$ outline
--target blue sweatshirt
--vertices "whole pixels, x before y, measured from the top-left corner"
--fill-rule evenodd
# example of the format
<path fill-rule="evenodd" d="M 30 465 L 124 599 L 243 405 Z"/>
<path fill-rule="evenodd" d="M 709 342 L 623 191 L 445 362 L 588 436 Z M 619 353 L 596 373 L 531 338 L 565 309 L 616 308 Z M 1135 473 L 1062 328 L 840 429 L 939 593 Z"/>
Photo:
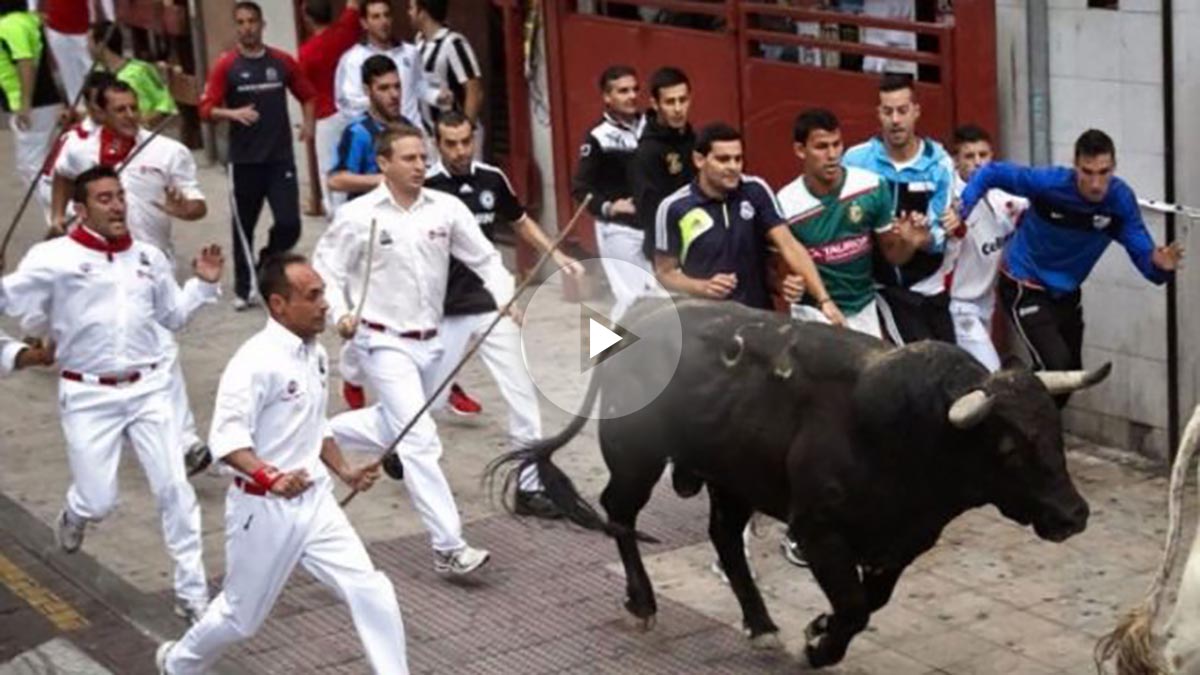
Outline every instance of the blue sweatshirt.
<path fill-rule="evenodd" d="M 946 239 L 942 218 L 953 194 L 954 170 L 952 161 L 941 145 L 931 139 L 924 138 L 919 154 L 909 163 L 899 170 L 888 154 L 885 144 L 878 136 L 873 138 L 847 150 L 843 158 L 844 166 L 864 169 L 881 176 L 892 191 L 893 211 L 897 216 L 906 211 L 922 211 L 927 215 L 932 242 L 928 250 L 918 251 L 908 263 L 901 267 L 895 267 L 886 262 L 877 252 L 874 262 L 874 275 L 877 282 L 887 286 L 914 287 L 929 296 L 945 290 L 940 273 Z"/>
<path fill-rule="evenodd" d="M 1076 188 L 1075 170 L 1065 167 L 1021 167 L 1007 162 L 991 162 L 977 171 L 961 195 L 961 214 L 969 213 L 989 189 L 996 188 L 1030 199 L 1031 204 L 1007 249 L 1003 265 L 1015 280 L 1041 285 L 1055 295 L 1070 294 L 1080 287 L 1110 243 L 1115 240 L 1122 245 L 1141 274 L 1156 285 L 1172 279 L 1173 274 L 1158 268 L 1151 260 L 1155 245 L 1143 221 L 1134 192 L 1123 180 L 1113 176 L 1103 200 L 1095 203 L 1085 200 Z"/>

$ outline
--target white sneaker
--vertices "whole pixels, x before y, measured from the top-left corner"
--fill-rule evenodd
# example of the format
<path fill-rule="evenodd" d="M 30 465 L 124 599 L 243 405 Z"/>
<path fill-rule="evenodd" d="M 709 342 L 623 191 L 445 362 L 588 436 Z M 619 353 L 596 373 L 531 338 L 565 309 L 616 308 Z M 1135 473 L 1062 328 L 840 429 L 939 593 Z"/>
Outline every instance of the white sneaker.
<path fill-rule="evenodd" d="M 70 514 L 65 506 L 59 513 L 56 520 L 55 535 L 55 540 L 59 548 L 66 553 L 70 554 L 78 551 L 82 544 L 87 520 L 76 521 Z"/>
<path fill-rule="evenodd" d="M 246 298 L 244 298 L 235 296 L 232 303 L 234 311 L 241 312 L 260 304 L 260 300 L 257 294 L 252 294 Z"/>
<path fill-rule="evenodd" d="M 155 654 L 155 661 L 159 675 L 169 675 L 166 666 L 167 659 L 171 649 L 176 645 L 176 641 L 171 640 L 162 643 L 158 647 Z"/>
<path fill-rule="evenodd" d="M 174 609 L 175 614 L 188 622 L 189 626 L 196 624 L 204 614 L 208 606 L 208 600 L 193 600 L 177 599 Z"/>
<path fill-rule="evenodd" d="M 491 553 L 483 549 L 476 549 L 464 544 L 462 548 L 447 552 L 435 551 L 434 569 L 438 574 L 461 576 L 468 575 L 481 567 L 489 561 Z"/>

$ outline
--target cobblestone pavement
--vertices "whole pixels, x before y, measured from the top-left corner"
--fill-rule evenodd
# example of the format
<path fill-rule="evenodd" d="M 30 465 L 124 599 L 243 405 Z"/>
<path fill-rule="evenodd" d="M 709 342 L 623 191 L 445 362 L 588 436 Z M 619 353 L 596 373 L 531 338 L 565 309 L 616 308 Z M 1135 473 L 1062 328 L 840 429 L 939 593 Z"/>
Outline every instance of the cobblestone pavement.
<path fill-rule="evenodd" d="M 476 582 L 454 585 L 434 576 L 427 537 L 401 485 L 382 483 L 347 510 L 379 566 L 393 579 L 404 611 L 412 667 L 420 673 L 796 673 L 804 625 L 826 605 L 807 571 L 788 566 L 777 552 L 781 526 L 763 519 L 749 545 L 759 584 L 787 645 L 786 653 L 753 653 L 740 633 L 740 613 L 731 591 L 708 568 L 715 555 L 706 541 L 707 505 L 703 499 L 682 500 L 661 487 L 639 524 L 663 542 L 642 548 L 661 602 L 656 628 L 638 630 L 621 607 L 623 584 L 616 548 L 607 538 L 560 524 L 520 524 L 501 512 L 479 480 L 484 465 L 505 448 L 503 403 L 486 372 L 471 363 L 458 380 L 485 404 L 485 414 L 469 423 L 442 419 L 446 471 L 463 513 L 469 542 L 492 549 L 495 559 Z M 889 606 L 877 614 L 834 674 L 1091 673 L 1091 646 L 1122 608 L 1141 594 L 1156 563 L 1165 521 L 1165 480 L 1080 445 L 1070 455 L 1070 467 L 1094 512 L 1087 531 L 1062 545 L 1046 544 L 987 508 L 953 522 L 939 546 L 909 569 Z M 136 461 L 125 461 L 121 471 L 122 506 L 89 534 L 82 555 L 66 558 L 48 546 L 15 546 L 12 541 L 49 541 L 49 528 L 65 492 L 68 475 L 51 372 L 26 372 L 0 384 L 0 553 L 84 614 L 112 612 L 114 638 L 95 640 L 42 623 L 32 604 L 0 586 L 0 664 L 58 634 L 100 664 L 120 674 L 149 672 L 153 642 L 178 634 L 181 627 L 170 615 L 169 569 L 152 501 Z M 301 571 L 296 573 L 260 635 L 231 654 L 221 673 L 367 673 L 348 614 L 332 594 Z M 226 301 L 202 312 L 180 338 L 194 411 L 206 430 L 218 378 L 233 349 L 263 325 L 263 312 L 234 313 Z M 209 240 L 229 245 L 228 205 L 222 172 L 208 167 L 201 174 L 211 213 L 203 222 L 177 225 L 177 249 L 182 262 Z M 194 479 L 203 510 L 206 563 L 215 585 L 223 571 L 223 495 L 229 479 L 211 473 Z M 591 425 L 556 458 L 587 495 L 597 495 L 606 477 Z M 10 268 L 39 235 L 35 208 L 25 218 L 8 260 Z M 309 252 L 324 223 L 307 218 L 300 250 Z M 561 428 L 566 415 L 547 405 L 543 411 L 547 433 Z M 11 178 L 0 182 L 0 201 L 16 204 L 20 189 Z M 0 132 L 0 157 L 10 157 L 10 135 Z M 41 578 L 38 569 L 54 569 L 60 577 Z M 331 355 L 338 345 L 326 335 Z"/>

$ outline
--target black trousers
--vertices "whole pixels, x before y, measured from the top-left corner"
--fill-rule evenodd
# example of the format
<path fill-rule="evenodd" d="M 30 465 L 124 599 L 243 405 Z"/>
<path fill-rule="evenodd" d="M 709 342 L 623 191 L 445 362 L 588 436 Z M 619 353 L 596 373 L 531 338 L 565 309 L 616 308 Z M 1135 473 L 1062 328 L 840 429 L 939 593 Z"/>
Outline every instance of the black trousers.
<path fill-rule="evenodd" d="M 883 287 L 876 292 L 886 306 L 880 308 L 883 315 L 882 327 L 885 334 L 896 345 L 910 344 L 922 340 L 933 340 L 955 343 L 956 339 L 952 320 L 949 310 L 949 295 L 945 292 L 932 296 L 927 296 L 901 287 Z"/>
<path fill-rule="evenodd" d="M 230 165 L 233 205 L 232 242 L 235 277 L 235 295 L 246 300 L 256 289 L 252 289 L 250 264 L 258 265 L 261 261 L 272 255 L 289 251 L 298 242 L 301 232 L 298 184 L 294 160 L 278 162 Z M 259 251 L 257 261 L 248 260 L 253 247 L 254 233 L 265 200 L 269 205 L 274 219 L 266 246 Z"/>
<path fill-rule="evenodd" d="M 1080 291 L 1056 297 L 1045 291 L 1020 284 L 1001 274 L 998 285 L 1000 299 L 1005 312 L 1014 326 L 1016 332 L 1031 356 L 1035 370 L 1082 370 L 1082 350 L 1084 326 Z M 1060 408 L 1066 405 L 1069 395 L 1055 397 Z"/>

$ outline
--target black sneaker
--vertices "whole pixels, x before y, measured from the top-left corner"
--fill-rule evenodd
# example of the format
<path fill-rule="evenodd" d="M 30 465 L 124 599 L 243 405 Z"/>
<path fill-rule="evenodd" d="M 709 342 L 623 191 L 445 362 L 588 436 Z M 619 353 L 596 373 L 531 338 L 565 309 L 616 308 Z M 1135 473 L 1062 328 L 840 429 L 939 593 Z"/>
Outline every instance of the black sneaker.
<path fill-rule="evenodd" d="M 185 454 L 185 465 L 188 477 L 192 477 L 202 472 L 210 466 L 213 460 L 210 448 L 202 442 L 198 442 L 191 446 Z"/>
<path fill-rule="evenodd" d="M 565 514 L 552 501 L 544 491 L 522 491 L 517 491 L 514 507 L 514 514 L 521 516 L 531 516 L 543 519 L 554 520 L 563 518 Z"/>
<path fill-rule="evenodd" d="M 809 568 L 805 553 L 799 543 L 793 539 L 786 533 L 781 541 L 781 547 L 783 555 L 788 562 L 798 567 Z"/>
<path fill-rule="evenodd" d="M 381 466 L 385 474 L 394 480 L 401 481 L 404 479 L 404 472 L 401 460 L 395 452 L 388 452 L 381 461 Z"/>

